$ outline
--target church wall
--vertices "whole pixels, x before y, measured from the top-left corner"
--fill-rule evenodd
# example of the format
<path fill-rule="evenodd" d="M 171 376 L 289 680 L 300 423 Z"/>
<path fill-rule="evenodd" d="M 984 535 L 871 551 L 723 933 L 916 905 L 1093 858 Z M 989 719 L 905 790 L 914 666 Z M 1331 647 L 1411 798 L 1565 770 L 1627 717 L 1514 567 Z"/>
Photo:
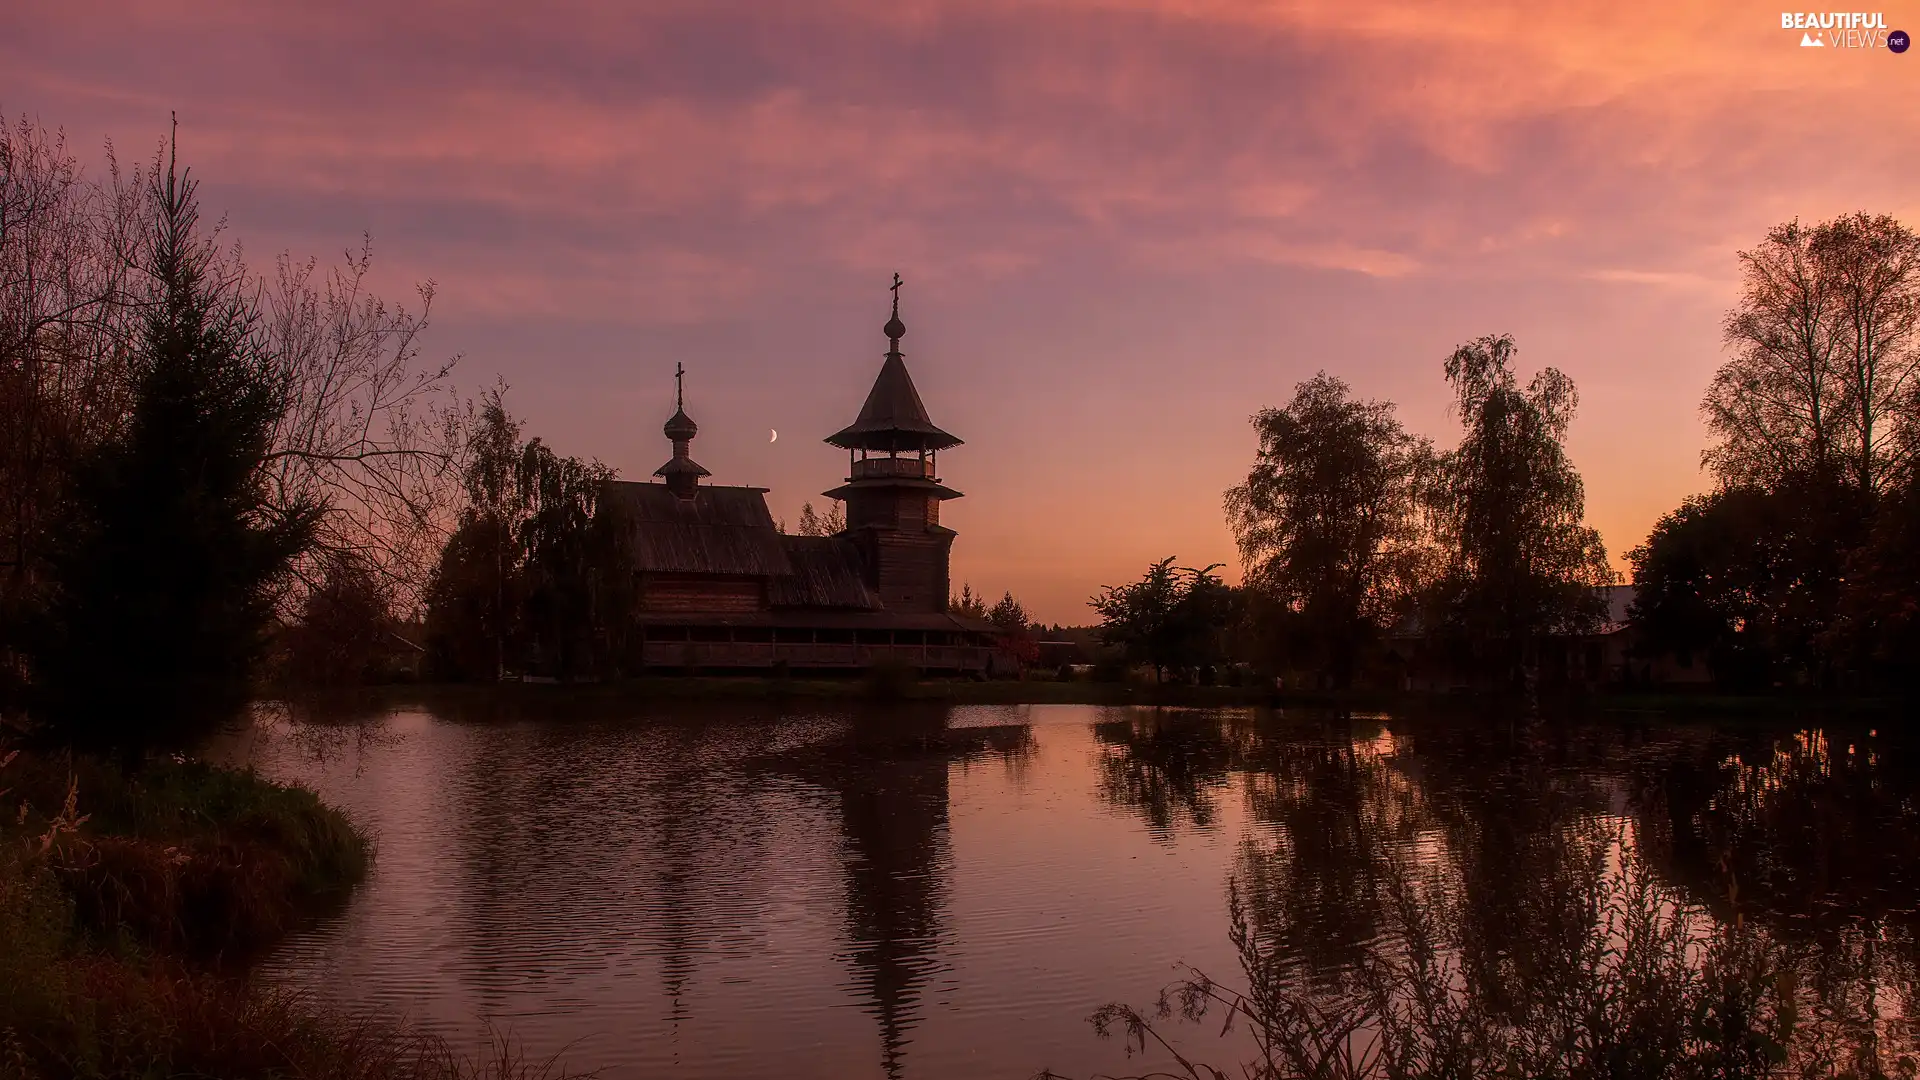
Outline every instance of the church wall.
<path fill-rule="evenodd" d="M 912 533 L 877 534 L 874 538 L 877 589 L 887 610 L 905 612 L 936 612 L 945 610 L 948 593 L 948 561 L 952 537 L 946 534 L 920 532 Z"/>
<path fill-rule="evenodd" d="M 896 502 L 896 515 L 897 527 L 906 530 L 924 529 L 928 523 L 927 514 L 929 499 L 923 491 L 907 490 L 899 492 Z"/>
<path fill-rule="evenodd" d="M 697 612 L 742 613 L 767 609 L 764 585 L 759 578 L 715 575 L 671 574 L 646 574 L 642 578 L 640 605 L 642 610 L 650 612 Z"/>
<path fill-rule="evenodd" d="M 849 494 L 846 505 L 848 528 L 879 527 L 884 528 L 893 527 L 893 509 L 888 498 L 881 492 L 854 492 Z"/>
<path fill-rule="evenodd" d="M 847 504 L 848 526 L 852 528 L 871 527 L 917 531 L 938 523 L 938 500 L 932 498 L 923 490 L 892 488 L 879 488 L 851 494 Z"/>

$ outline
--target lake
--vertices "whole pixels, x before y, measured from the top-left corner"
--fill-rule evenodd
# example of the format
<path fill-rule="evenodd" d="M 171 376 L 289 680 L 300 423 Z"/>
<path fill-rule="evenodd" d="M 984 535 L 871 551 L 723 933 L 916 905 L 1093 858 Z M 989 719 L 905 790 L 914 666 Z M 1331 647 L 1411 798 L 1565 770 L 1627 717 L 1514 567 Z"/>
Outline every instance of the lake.
<path fill-rule="evenodd" d="M 1074 1076 L 1142 1072 L 1171 1063 L 1165 1054 L 1127 1057 L 1120 1041 L 1097 1038 L 1086 1017 L 1110 1000 L 1148 1006 L 1185 963 L 1231 983 L 1242 975 L 1229 933 L 1231 894 L 1271 955 L 1303 981 L 1337 977 L 1393 932 L 1382 866 L 1414 867 L 1456 902 L 1467 940 L 1519 971 L 1577 852 L 1565 836 L 1609 834 L 1705 917 L 1753 919 L 1792 950 L 1833 1031 L 1885 1051 L 1911 1043 L 1916 977 L 1914 915 L 1920 856 L 1913 746 L 1869 721 L 1493 723 L 1469 718 L 1059 706 L 684 703 L 531 711 L 519 706 L 424 705 L 350 722 L 266 720 L 222 753 L 315 788 L 376 838 L 376 868 L 339 913 L 290 940 L 265 963 L 265 975 L 347 1007 L 406 1015 L 471 1047 L 493 1026 L 528 1051 L 609 1077 L 1028 1077 L 1047 1067 Z M 1226 1067 L 1248 1048 L 1213 1025 L 1171 1024 L 1185 1053 Z"/>

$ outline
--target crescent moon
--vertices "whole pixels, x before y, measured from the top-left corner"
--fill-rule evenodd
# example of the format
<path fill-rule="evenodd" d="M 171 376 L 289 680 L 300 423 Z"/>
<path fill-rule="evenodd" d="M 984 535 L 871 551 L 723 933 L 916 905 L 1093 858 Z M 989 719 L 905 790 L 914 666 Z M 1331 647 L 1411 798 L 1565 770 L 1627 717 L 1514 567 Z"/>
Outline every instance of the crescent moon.
<path fill-rule="evenodd" d="M 777 429 L 770 429 L 770 443 L 777 441 L 778 435 Z"/>

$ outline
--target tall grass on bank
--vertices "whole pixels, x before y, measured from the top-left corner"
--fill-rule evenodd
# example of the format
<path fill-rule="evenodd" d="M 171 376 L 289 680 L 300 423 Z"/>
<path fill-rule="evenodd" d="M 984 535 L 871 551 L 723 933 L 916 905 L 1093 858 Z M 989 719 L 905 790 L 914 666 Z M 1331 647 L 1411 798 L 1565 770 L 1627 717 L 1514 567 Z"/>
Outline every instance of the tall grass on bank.
<path fill-rule="evenodd" d="M 435 1036 L 401 1024 L 338 1013 L 300 995 L 254 984 L 236 965 L 357 883 L 368 865 L 368 845 L 348 821 L 303 789 L 271 783 L 250 773 L 176 761 L 153 763 L 133 772 L 87 758 L 0 753 L 0 1058 L 0 1080 L 185 1077 L 339 1080 L 529 1080 L 562 1076 L 554 1061 L 530 1061 L 498 1037 L 485 1055 L 464 1058 Z"/>
<path fill-rule="evenodd" d="M 71 906 L 74 928 L 95 942 L 209 958 L 245 958 L 339 898 L 363 877 L 371 856 L 366 841 L 343 816 L 327 807 L 309 790 L 269 782 L 247 771 L 163 759 L 133 771 L 97 759 L 62 754 L 18 758 L 5 776 L 15 840 L 41 838 L 38 860 Z"/>
<path fill-rule="evenodd" d="M 1583 925 L 1537 926 L 1541 946 L 1525 956 L 1489 955 L 1460 916 L 1461 897 L 1395 859 L 1382 868 L 1390 899 L 1390 933 L 1350 972 L 1309 972 L 1262 941 L 1240 883 L 1229 883 L 1230 937 L 1240 955 L 1245 984 L 1231 987 L 1194 968 L 1163 990 L 1152 1008 L 1110 1003 L 1089 1018 L 1099 1036 L 1122 1038 L 1130 1056 L 1151 1049 L 1175 1062 L 1175 1070 L 1145 1075 L 1172 1080 L 1470 1080 L 1474 1078 L 1632 1080 L 1811 1077 L 1880 1080 L 1917 1074 L 1911 1048 L 1888 1046 L 1838 1014 L 1800 976 L 1790 951 L 1744 920 L 1716 922 L 1660 885 L 1627 843 L 1608 845 L 1586 887 L 1561 907 Z M 1214 1066 L 1176 1036 L 1174 1024 L 1212 1019 L 1222 1035 L 1239 1030 L 1250 1036 L 1253 1056 L 1230 1067 Z M 1067 1080 L 1047 1070 L 1037 1080 Z"/>

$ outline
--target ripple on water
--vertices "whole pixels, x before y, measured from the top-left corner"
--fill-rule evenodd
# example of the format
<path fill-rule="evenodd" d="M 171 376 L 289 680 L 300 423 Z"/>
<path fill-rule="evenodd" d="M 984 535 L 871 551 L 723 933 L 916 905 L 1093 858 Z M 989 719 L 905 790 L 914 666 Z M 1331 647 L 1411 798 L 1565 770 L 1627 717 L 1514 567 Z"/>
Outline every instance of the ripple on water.
<path fill-rule="evenodd" d="M 1911 908 L 1914 824 L 1879 800 L 1871 822 L 1833 819 L 1831 783 L 1819 819 L 1776 784 L 1746 783 L 1783 807 L 1776 829 L 1753 796 L 1714 799 L 1730 775 L 1720 744 L 1688 732 L 1593 749 L 1491 740 L 1372 718 L 1346 726 L 1216 714 L 1042 706 L 954 709 L 947 723 L 966 732 L 928 741 L 923 710 L 898 716 L 899 738 L 886 713 L 777 715 L 757 706 L 676 714 L 475 723 L 415 710 L 386 717 L 377 737 L 318 758 L 283 728 L 253 743 L 263 770 L 312 785 L 376 836 L 376 868 L 342 913 L 289 940 L 268 963 L 269 975 L 350 1007 L 406 1015 L 462 1041 L 494 1022 L 539 1056 L 557 1052 L 608 1077 L 1027 1077 L 1043 1066 L 1079 1073 L 1145 1071 L 1165 1062 L 1122 1059 L 1118 1045 L 1094 1040 L 1085 1016 L 1110 999 L 1148 1004 L 1184 961 L 1226 978 L 1239 971 L 1227 934 L 1227 882 L 1247 890 L 1259 935 L 1304 968 L 1335 970 L 1388 932 L 1373 874 L 1388 861 L 1431 870 L 1436 890 L 1522 911 L 1546 872 L 1539 835 L 1575 820 L 1687 830 L 1699 823 L 1764 841 L 1773 858 L 1742 878 L 1744 896 L 1800 867 L 1859 880 L 1778 912 L 1780 924 L 1826 929 L 1863 911 Z M 1878 836 L 1877 858 L 1821 862 L 1810 854 L 1814 823 L 1824 839 Z M 1681 844 L 1663 872 L 1707 895 L 1714 866 Z M 1764 765 L 1791 776 L 1797 759 Z"/>

